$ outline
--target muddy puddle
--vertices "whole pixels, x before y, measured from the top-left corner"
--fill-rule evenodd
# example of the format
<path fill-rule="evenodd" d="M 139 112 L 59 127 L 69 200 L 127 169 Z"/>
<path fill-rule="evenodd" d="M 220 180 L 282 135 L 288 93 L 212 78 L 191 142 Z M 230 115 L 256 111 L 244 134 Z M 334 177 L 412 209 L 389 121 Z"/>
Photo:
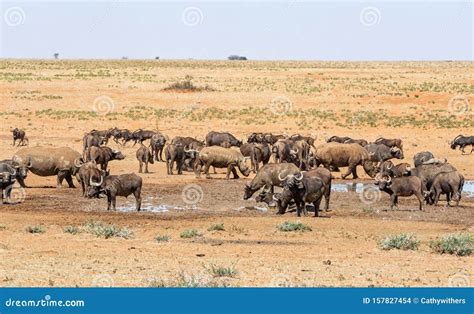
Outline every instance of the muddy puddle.
<path fill-rule="evenodd" d="M 339 192 L 350 192 L 361 193 L 367 188 L 376 188 L 377 186 L 372 183 L 333 183 L 331 189 L 332 191 Z M 468 180 L 470 181 L 465 181 L 462 193 L 463 195 L 469 198 L 474 198 L 474 181 L 472 180 Z"/>

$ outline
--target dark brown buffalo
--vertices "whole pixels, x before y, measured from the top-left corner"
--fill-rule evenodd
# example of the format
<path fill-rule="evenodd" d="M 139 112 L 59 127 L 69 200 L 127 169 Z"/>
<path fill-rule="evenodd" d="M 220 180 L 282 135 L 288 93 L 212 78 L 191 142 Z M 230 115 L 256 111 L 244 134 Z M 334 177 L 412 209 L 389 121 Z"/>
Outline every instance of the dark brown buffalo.
<path fill-rule="evenodd" d="M 86 156 L 86 161 L 92 161 L 96 162 L 96 164 L 100 165 L 102 170 L 107 170 L 108 164 L 110 161 L 117 160 L 122 160 L 126 157 L 119 151 L 115 150 L 108 147 L 96 147 L 94 146 L 87 149 Z"/>
<path fill-rule="evenodd" d="M 133 194 L 136 200 L 136 210 L 140 212 L 141 206 L 141 200 L 142 178 L 132 172 L 131 174 L 113 175 L 103 175 L 99 182 L 91 182 L 88 193 L 89 198 L 95 197 L 99 198 L 101 194 L 106 194 L 108 203 L 107 210 L 111 209 L 116 210 L 116 197 L 119 196 L 127 197 L 132 194 Z"/>
<path fill-rule="evenodd" d="M 18 140 L 18 142 L 17 146 L 23 146 L 28 145 L 29 141 L 24 130 L 16 128 L 12 130 L 13 142 L 12 146 L 15 146 L 16 141 Z"/>
<path fill-rule="evenodd" d="M 297 216 L 300 217 L 303 210 L 304 215 L 307 215 L 306 207 L 306 203 L 312 203 L 315 210 L 315 217 L 319 216 L 319 211 L 320 203 L 326 191 L 326 185 L 317 173 L 313 171 L 301 172 L 285 180 L 283 191 L 276 196 L 275 199 L 277 203 L 278 213 L 276 214 L 284 214 L 291 200 L 294 200 L 297 208 Z"/>
<path fill-rule="evenodd" d="M 284 180 L 290 176 L 294 175 L 300 171 L 298 167 L 292 163 L 269 163 L 260 168 L 256 175 L 249 184 L 245 185 L 243 200 L 248 200 L 256 191 L 260 190 L 264 186 L 268 189 L 273 193 L 274 191 L 273 187 L 276 186 L 282 187 Z"/>
<path fill-rule="evenodd" d="M 442 172 L 437 174 L 434 178 L 431 187 L 427 196 L 427 200 L 428 204 L 436 206 L 439 200 L 441 194 L 445 194 L 447 201 L 447 206 L 450 206 L 450 202 L 452 199 L 456 201 L 456 206 L 458 206 L 461 199 L 461 195 L 465 180 L 463 175 L 456 171 L 452 171 L 450 172 Z"/>
<path fill-rule="evenodd" d="M 383 144 L 389 147 L 397 147 L 401 150 L 403 150 L 402 140 L 400 139 L 388 139 L 381 137 L 374 141 L 375 144 Z"/>
<path fill-rule="evenodd" d="M 148 168 L 148 163 L 149 163 L 153 164 L 154 162 L 152 153 L 149 148 L 141 144 L 140 148 L 138 149 L 136 153 L 136 157 L 139 162 L 139 173 L 142 173 L 143 168 L 143 164 L 145 165 L 144 170 L 145 173 L 149 173 Z"/>
<path fill-rule="evenodd" d="M 341 143 L 344 143 L 348 141 L 353 140 L 349 137 L 345 137 L 333 136 L 329 138 L 325 141 L 328 143 L 333 142 Z"/>
<path fill-rule="evenodd" d="M 87 156 L 86 154 L 89 148 L 92 147 L 99 147 L 105 143 L 105 137 L 103 137 L 97 134 L 86 133 L 83 137 L 83 158 L 87 160 Z"/>
<path fill-rule="evenodd" d="M 397 147 L 390 147 L 384 144 L 380 144 L 372 143 L 364 147 L 368 152 L 371 161 L 381 163 L 387 160 L 394 158 L 402 159 L 404 158 L 403 151 Z"/>
<path fill-rule="evenodd" d="M 99 170 L 95 162 L 85 162 L 87 163 L 77 164 L 76 165 L 79 169 L 76 174 L 77 181 L 81 184 L 82 192 L 82 196 L 86 197 L 91 183 L 98 182 L 101 180 L 101 176 L 104 174 L 103 171 Z"/>
<path fill-rule="evenodd" d="M 185 160 L 185 155 L 184 146 L 182 143 L 178 142 L 178 143 L 166 145 L 164 151 L 166 163 L 167 170 L 167 174 L 169 175 L 173 175 L 173 168 L 175 161 L 176 163 L 176 168 L 178 172 L 178 176 L 182 174 L 183 166 L 183 164 Z"/>
<path fill-rule="evenodd" d="M 157 132 L 155 131 L 139 129 L 135 131 L 132 135 L 134 142 L 133 146 L 134 146 L 138 143 L 143 144 L 143 141 L 150 139 L 154 136 L 153 135 L 157 134 Z"/>
<path fill-rule="evenodd" d="M 361 145 L 363 147 L 367 146 L 369 144 L 367 140 L 363 139 L 351 139 L 344 141 L 345 144 L 349 144 L 354 143 Z"/>
<path fill-rule="evenodd" d="M 428 151 L 423 151 L 425 152 L 420 152 L 414 155 L 414 166 L 417 167 L 425 163 L 426 162 L 435 158 L 433 154 L 432 153 Z"/>
<path fill-rule="evenodd" d="M 398 177 L 407 176 L 411 175 L 411 171 L 412 169 L 409 163 L 402 163 L 395 165 L 394 165 L 392 161 L 388 160 L 387 160 L 380 165 L 380 172 L 382 176 L 388 175 L 389 176 L 393 178 L 394 177 Z"/>
<path fill-rule="evenodd" d="M 474 136 L 468 136 L 458 135 L 450 144 L 451 149 L 455 150 L 458 146 L 462 152 L 462 154 L 466 154 L 464 150 L 466 146 L 471 145 L 471 155 L 474 150 Z"/>
<path fill-rule="evenodd" d="M 423 185 L 421 179 L 416 176 L 407 176 L 392 178 L 389 176 L 382 176 L 378 174 L 375 179 L 378 186 L 380 190 L 385 192 L 390 195 L 391 202 L 390 209 L 393 209 L 395 206 L 398 210 L 398 196 L 407 197 L 414 195 L 416 196 L 419 202 L 419 210 L 423 210 L 423 196 L 424 192 Z"/>
<path fill-rule="evenodd" d="M 419 166 L 412 169 L 412 175 L 416 176 L 420 178 L 422 182 L 424 191 L 430 191 L 432 183 L 434 178 L 438 173 L 456 171 L 457 169 L 449 163 L 445 162 L 446 163 L 437 163 L 423 164 Z"/>
<path fill-rule="evenodd" d="M 19 183 L 22 188 L 26 188 L 27 187 L 24 181 L 27 178 L 28 170 L 31 165 L 32 164 L 21 165 L 18 163 L 10 159 L 8 159 L 0 161 L 0 164 L 6 164 L 15 169 L 16 173 L 15 180 Z"/>
<path fill-rule="evenodd" d="M 164 161 L 163 158 L 162 153 L 167 140 L 166 141 L 166 137 L 163 134 L 160 133 L 154 134 L 150 140 L 150 146 L 152 153 L 153 156 L 156 161 Z"/>
<path fill-rule="evenodd" d="M 8 202 L 11 202 L 10 198 L 12 189 L 14 184 L 16 181 L 16 170 L 12 167 L 9 165 L 5 163 L 0 163 L 0 187 L 1 201 L 0 205 L 4 203 L 4 194 Z"/>
<path fill-rule="evenodd" d="M 237 139 L 231 134 L 227 132 L 216 132 L 212 131 L 207 134 L 205 139 L 206 145 L 207 146 L 222 146 L 223 142 L 225 145 L 226 143 L 231 146 L 235 146 L 239 147 L 242 145 L 242 141 L 241 141 Z"/>
<path fill-rule="evenodd" d="M 291 136 L 288 138 L 296 142 L 302 140 L 309 144 L 310 146 L 314 146 L 315 139 L 309 136 L 303 136 L 299 134 L 295 134 Z"/>

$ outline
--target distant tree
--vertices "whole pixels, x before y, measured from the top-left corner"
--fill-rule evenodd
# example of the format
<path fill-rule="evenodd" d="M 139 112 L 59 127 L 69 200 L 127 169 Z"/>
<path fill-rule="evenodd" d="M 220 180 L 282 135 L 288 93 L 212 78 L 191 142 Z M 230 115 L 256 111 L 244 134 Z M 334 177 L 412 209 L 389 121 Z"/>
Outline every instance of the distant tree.
<path fill-rule="evenodd" d="M 157 56 L 156 55 L 155 60 L 159 60 L 160 58 L 161 57 Z"/>
<path fill-rule="evenodd" d="M 244 56 L 234 55 L 230 55 L 228 58 L 228 60 L 246 60 L 248 59 Z"/>
<path fill-rule="evenodd" d="M 128 60 L 128 57 L 124 56 L 120 59 L 124 60 Z"/>
<path fill-rule="evenodd" d="M 55 53 L 53 54 L 54 58 L 54 59 L 58 59 L 59 57 L 59 53 Z"/>

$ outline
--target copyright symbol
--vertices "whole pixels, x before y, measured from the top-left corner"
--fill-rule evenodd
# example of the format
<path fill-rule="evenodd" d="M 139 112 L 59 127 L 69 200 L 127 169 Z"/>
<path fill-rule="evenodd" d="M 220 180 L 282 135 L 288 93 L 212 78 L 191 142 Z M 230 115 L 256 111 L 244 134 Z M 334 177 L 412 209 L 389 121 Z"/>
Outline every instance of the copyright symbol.
<path fill-rule="evenodd" d="M 418 298 L 414 298 L 413 301 L 414 304 L 418 304 L 419 300 Z"/>

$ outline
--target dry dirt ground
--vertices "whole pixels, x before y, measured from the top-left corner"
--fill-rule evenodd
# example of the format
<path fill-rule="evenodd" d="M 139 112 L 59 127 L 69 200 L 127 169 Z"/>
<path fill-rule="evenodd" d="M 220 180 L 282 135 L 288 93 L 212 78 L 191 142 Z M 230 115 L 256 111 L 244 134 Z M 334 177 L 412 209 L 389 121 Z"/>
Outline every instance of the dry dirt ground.
<path fill-rule="evenodd" d="M 163 162 L 149 166 L 152 173 L 144 175 L 144 211 L 139 213 L 129 210 L 134 198 L 118 199 L 119 212 L 107 212 L 105 199 L 92 200 L 81 198 L 79 189 L 55 188 L 55 178 L 28 177 L 27 183 L 31 188 L 14 191 L 25 200 L 20 204 L 0 206 L 0 286 L 174 286 L 178 285 L 279 286 L 447 286 L 459 283 L 473 285 L 473 258 L 434 254 L 429 247 L 430 240 L 449 233 L 464 231 L 473 233 L 474 199 L 464 196 L 460 207 L 428 206 L 420 213 L 415 198 L 401 198 L 399 211 L 387 211 L 389 200 L 387 195 L 374 193 L 372 203 L 363 203 L 358 192 L 332 192 L 331 210 L 318 219 L 311 216 L 298 218 L 293 211 L 280 216 L 252 200 L 242 201 L 243 187 L 252 177 L 226 181 L 222 169 L 210 180 L 194 178 L 194 174 L 167 176 Z M 313 135 L 320 144 L 330 135 L 345 135 L 372 140 L 380 136 L 403 138 L 406 162 L 411 162 L 414 152 L 430 150 L 438 157 L 446 158 L 470 180 L 474 179 L 474 155 L 465 155 L 450 149 L 448 142 L 458 134 L 474 133 L 473 111 L 474 97 L 473 62 L 404 62 L 394 63 L 292 62 L 123 61 L 4 61 L 0 62 L 0 159 L 10 158 L 17 149 L 11 146 L 11 128 L 25 128 L 31 145 L 69 146 L 80 151 L 82 133 L 94 128 L 101 129 L 110 127 L 158 129 L 170 137 L 184 135 L 203 137 L 210 130 L 229 131 L 244 139 L 251 131 Z M 74 234 L 63 232 L 66 226 L 81 226 L 92 220 L 128 228 L 134 234 L 130 239 L 97 237 L 85 232 Z M 377 244 L 385 235 L 412 232 L 422 241 L 417 251 L 381 250 Z M 111 142 L 111 146 L 126 153 L 126 160 L 110 162 L 111 173 L 137 172 L 136 147 L 122 147 Z M 205 89 L 193 92 L 165 91 L 165 87 L 187 76 L 192 75 L 192 84 Z M 182 192 L 195 183 L 202 192 L 202 200 L 194 207 L 185 204 Z M 311 232 L 281 232 L 275 226 L 286 221 L 299 221 L 311 227 Z M 231 277 L 217 277 L 214 270 L 220 267 L 235 271 Z M 202 235 L 189 239 L 179 237 L 187 229 L 196 229 Z M 46 232 L 37 234 L 27 232 L 26 227 L 41 225 Z M 211 225 L 223 223 L 225 231 L 207 231 Z M 169 236 L 169 242 L 156 242 L 156 235 Z M 353 180 L 336 179 L 337 183 L 352 184 Z M 371 184 L 366 175 L 356 182 Z"/>

